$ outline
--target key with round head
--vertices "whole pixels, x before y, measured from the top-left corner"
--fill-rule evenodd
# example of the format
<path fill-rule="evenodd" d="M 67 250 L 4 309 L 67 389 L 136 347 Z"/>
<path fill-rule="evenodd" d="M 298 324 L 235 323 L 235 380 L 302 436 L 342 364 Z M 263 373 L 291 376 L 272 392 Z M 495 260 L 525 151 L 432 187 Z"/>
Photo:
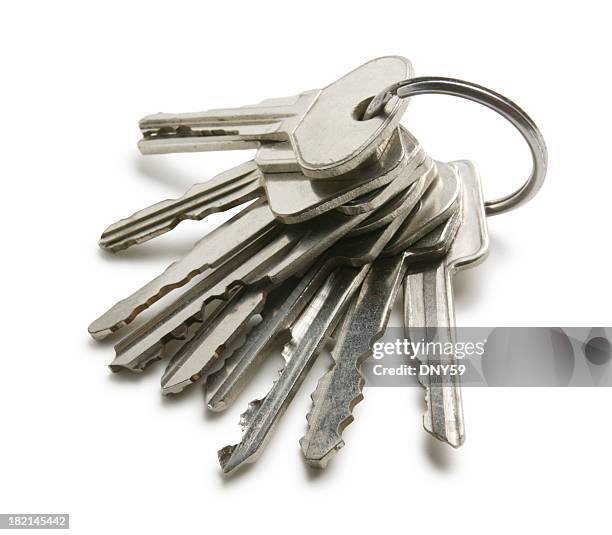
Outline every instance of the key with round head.
<path fill-rule="evenodd" d="M 420 341 L 445 343 L 454 341 L 454 314 L 452 280 L 455 271 L 476 265 L 485 259 L 488 249 L 488 233 L 480 180 L 471 162 L 454 162 L 454 166 L 461 177 L 464 203 L 464 219 L 447 256 L 440 261 L 426 264 L 408 271 L 404 283 L 404 319 L 407 337 L 416 343 Z M 435 437 L 456 448 L 464 442 L 464 426 L 459 375 L 418 375 L 426 393 L 426 411 L 423 418 L 424 428 Z M 453 365 L 457 362 L 454 354 L 430 355 L 423 352 L 415 356 L 425 365 L 434 364 Z"/>
<path fill-rule="evenodd" d="M 262 143 L 289 142 L 302 173 L 314 179 L 334 177 L 353 170 L 370 157 L 398 125 L 407 103 L 392 98 L 383 113 L 367 121 L 360 120 L 370 98 L 383 88 L 412 76 L 412 67 L 407 59 L 397 56 L 386 56 L 366 63 L 323 89 L 308 91 L 293 97 L 267 100 L 260 104 L 231 109 L 220 109 L 197 113 L 175 114 L 155 114 L 142 119 L 139 124 L 144 137 L 138 145 L 143 154 L 258 148 Z M 262 170 L 268 172 L 288 169 L 281 150 L 281 157 L 268 160 L 261 158 L 255 159 Z M 281 162 L 280 168 L 275 169 L 276 162 Z"/>
<path fill-rule="evenodd" d="M 414 153 L 423 150 L 407 132 L 402 137 L 398 129 L 392 139 L 367 168 L 348 173 L 342 181 L 329 181 L 314 183 L 300 172 L 263 174 L 253 161 L 246 162 L 216 176 L 207 182 L 196 184 L 179 198 L 165 200 L 140 210 L 132 215 L 109 226 L 102 234 L 99 244 L 101 248 L 116 252 L 147 241 L 168 232 L 184 220 L 201 220 L 213 213 L 226 210 L 265 195 L 271 210 L 278 221 L 286 223 L 295 223 L 313 218 L 363 193 L 384 186 L 395 179 Z"/>

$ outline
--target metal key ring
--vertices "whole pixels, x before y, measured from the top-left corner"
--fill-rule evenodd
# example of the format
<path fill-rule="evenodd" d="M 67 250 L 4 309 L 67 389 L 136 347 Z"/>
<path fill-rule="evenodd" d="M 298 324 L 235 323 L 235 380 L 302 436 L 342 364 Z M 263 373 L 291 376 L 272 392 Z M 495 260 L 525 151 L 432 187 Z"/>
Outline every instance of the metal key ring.
<path fill-rule="evenodd" d="M 506 196 L 485 203 L 486 214 L 489 216 L 504 213 L 525 203 L 537 194 L 543 183 L 546 175 L 548 158 L 546 145 L 538 128 L 530 117 L 515 103 L 503 96 L 489 89 L 479 85 L 457 79 L 436 77 L 417 77 L 393 84 L 382 91 L 369 103 L 362 120 L 367 120 L 379 114 L 390 99 L 394 96 L 405 98 L 421 94 L 429 94 L 433 93 L 451 95 L 477 102 L 491 109 L 506 118 L 521 134 L 527 143 L 531 151 L 533 166 L 531 174 L 525 183 L 516 191 Z"/>

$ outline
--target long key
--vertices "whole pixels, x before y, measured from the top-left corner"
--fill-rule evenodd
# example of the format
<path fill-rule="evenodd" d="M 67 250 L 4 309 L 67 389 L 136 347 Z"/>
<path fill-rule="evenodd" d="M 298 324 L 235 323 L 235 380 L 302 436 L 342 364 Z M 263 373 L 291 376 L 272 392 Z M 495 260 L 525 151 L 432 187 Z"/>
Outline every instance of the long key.
<path fill-rule="evenodd" d="M 234 446 L 228 446 L 219 451 L 219 460 L 224 473 L 229 474 L 245 463 L 254 462 L 261 453 L 272 432 L 316 358 L 325 345 L 342 311 L 361 284 L 369 268 L 369 264 L 361 268 L 340 267 L 331 274 L 292 327 L 292 338 L 282 351 L 286 364 L 269 392 L 264 399 L 250 404 L 248 409 L 241 419 L 244 424 L 245 432 L 240 443 Z"/>
<path fill-rule="evenodd" d="M 261 173 L 254 161 L 247 162 L 222 173 L 207 182 L 195 185 L 179 198 L 161 201 L 111 225 L 104 231 L 99 242 L 101 248 L 116 252 L 147 241 L 171 230 L 183 220 L 200 220 L 215 212 L 224 211 L 253 199 L 266 195 L 270 209 L 279 221 L 291 224 L 311 219 L 364 193 L 381 187 L 393 181 L 402 171 L 405 166 L 416 167 L 425 155 L 415 138 L 404 129 L 398 129 L 371 164 L 364 168 L 343 175 L 342 179 L 315 183 L 300 172 L 265 174 Z M 347 215 L 366 212 L 350 207 L 345 210 L 337 208 Z M 297 166 L 295 156 L 291 150 L 291 156 Z M 260 150 L 270 150 L 268 144 Z M 377 191 L 370 193 L 375 199 Z"/>
<path fill-rule="evenodd" d="M 254 162 L 250 161 L 235 167 L 216 176 L 207 182 L 195 185 L 179 198 L 161 201 L 111 225 L 103 232 L 99 244 L 101 248 L 115 252 L 149 240 L 171 230 L 183 220 L 201 220 L 210 214 L 232 208 L 262 195 L 263 191 L 260 181 L 261 174 Z"/>
<path fill-rule="evenodd" d="M 397 56 L 387 56 L 368 62 L 321 90 L 308 91 L 294 97 L 267 100 L 258 105 L 232 109 L 211 110 L 206 112 L 181 114 L 155 114 L 142 119 L 139 124 L 144 137 L 138 145 L 143 154 L 258 148 L 262 142 L 289 141 L 303 174 L 314 178 L 338 176 L 354 169 L 374 154 L 380 144 L 389 137 L 398 124 L 406 104 L 398 99 L 390 101 L 384 113 L 367 121 L 361 121 L 361 115 L 368 99 L 382 88 L 412 76 L 412 68 L 407 59 Z M 274 172 L 274 158 L 270 169 L 263 160 L 258 162 L 263 171 Z"/>
<path fill-rule="evenodd" d="M 422 340 L 429 341 L 450 342 L 454 341 L 454 314 L 452 284 L 453 274 L 459 269 L 470 267 L 484 260 L 488 249 L 488 234 L 480 181 L 474 167 L 468 162 L 455 162 L 455 166 L 461 177 L 464 195 L 464 220 L 447 257 L 440 262 L 428 265 L 408 273 L 405 279 L 404 300 L 404 318 L 407 337 L 416 342 Z M 426 411 L 423 418 L 424 428 L 438 439 L 456 448 L 464 442 L 464 426 L 459 377 L 447 374 L 434 377 L 430 374 L 418 376 L 426 392 Z M 456 364 L 455 355 L 435 355 L 436 364 Z M 427 354 L 421 354 L 417 356 L 424 365 L 430 363 Z"/>
<path fill-rule="evenodd" d="M 313 406 L 307 417 L 308 425 L 307 432 L 300 442 L 306 461 L 313 466 L 325 467 L 334 454 L 345 445 L 341 436 L 344 429 L 353 421 L 352 410 L 363 398 L 362 392 L 364 381 L 359 369 L 361 364 L 370 354 L 373 343 L 384 334 L 395 297 L 404 279 L 407 264 L 421 260 L 441 257 L 449 250 L 463 216 L 460 209 L 449 219 L 402 254 L 376 260 L 367 276 L 357 297 L 338 328 L 339 335 L 332 353 L 335 365 L 320 380 L 312 396 Z"/>

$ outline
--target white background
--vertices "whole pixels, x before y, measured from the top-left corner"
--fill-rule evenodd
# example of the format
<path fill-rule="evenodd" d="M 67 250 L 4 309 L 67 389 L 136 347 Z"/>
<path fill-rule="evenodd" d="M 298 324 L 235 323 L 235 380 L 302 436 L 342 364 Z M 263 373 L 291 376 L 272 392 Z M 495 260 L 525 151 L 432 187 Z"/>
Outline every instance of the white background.
<path fill-rule="evenodd" d="M 155 201 L 181 194 L 187 187 L 251 157 L 252 152 L 141 157 L 136 149 L 138 118 L 155 111 L 187 111 L 252 103 L 325 85 L 369 59 L 390 53 L 410 57 L 417 73 L 465 78 L 500 91 L 524 107 L 541 127 L 551 153 L 547 183 L 530 205 L 490 220 L 491 247 L 488 262 L 456 278 L 456 312 L 459 325 L 610 325 L 610 135 L 610 19 L 604 2 L 304 2 L 4 2 L 0 16 L 1 71 L 2 311 L 3 340 L 0 392 L 0 513 L 68 512 L 75 533 L 237 533 L 425 532 L 482 533 L 608 531 L 612 391 L 605 389 L 469 389 L 463 394 L 468 440 L 457 452 L 434 442 L 421 429 L 422 393 L 417 389 L 368 389 L 345 436 L 347 445 L 323 474 L 304 467 L 299 448 L 312 388 L 330 360 L 320 358 L 257 464 L 230 480 L 221 477 L 215 450 L 239 440 L 238 417 L 250 399 L 265 392 L 280 361 L 272 358 L 233 408 L 220 416 L 206 414 L 199 386 L 177 399 L 162 399 L 158 387 L 161 365 L 136 379 L 108 372 L 113 344 L 95 344 L 86 333 L 88 322 L 162 270 L 219 219 L 187 223 L 160 239 L 116 256 L 97 250 L 98 235 L 109 223 Z M 489 197 L 519 186 L 530 166 L 528 151 L 515 131 L 490 111 L 451 97 L 424 96 L 414 99 L 402 121 L 438 160 L 471 159 L 477 163 Z"/>

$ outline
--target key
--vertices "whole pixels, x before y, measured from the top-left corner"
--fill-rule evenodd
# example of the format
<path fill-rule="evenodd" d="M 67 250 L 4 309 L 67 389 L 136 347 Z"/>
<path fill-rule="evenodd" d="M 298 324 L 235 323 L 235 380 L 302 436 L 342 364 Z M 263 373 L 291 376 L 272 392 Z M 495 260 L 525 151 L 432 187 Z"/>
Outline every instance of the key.
<path fill-rule="evenodd" d="M 270 208 L 278 220 L 287 223 L 296 223 L 310 219 L 363 193 L 383 186 L 395 179 L 403 168 L 403 164 L 411 163 L 411 158 L 423 152 L 417 142 L 406 130 L 401 137 L 398 131 L 393 137 L 394 141 L 386 144 L 379 158 L 375 158 L 370 166 L 342 176 L 343 181 L 319 182 L 318 186 L 300 172 L 286 173 L 262 174 L 252 160 L 225 172 L 204 183 L 196 184 L 180 198 L 159 202 L 111 225 L 103 232 L 99 244 L 101 248 L 116 252 L 147 241 L 171 230 L 183 220 L 201 220 L 212 213 L 226 210 L 264 195 L 263 184 Z M 362 213 L 354 210 L 345 213 Z"/>
<path fill-rule="evenodd" d="M 480 182 L 474 167 L 468 162 L 455 162 L 454 166 L 460 174 L 464 193 L 464 221 L 446 258 L 439 262 L 429 264 L 407 273 L 404 284 L 404 318 L 407 337 L 415 342 L 421 341 L 454 342 L 454 315 L 452 287 L 452 276 L 458 270 L 472 266 L 484 260 L 488 249 L 487 227 Z M 418 375 L 426 393 L 426 411 L 423 418 L 424 428 L 435 437 L 455 447 L 459 447 L 464 441 L 464 426 L 459 377 L 448 375 L 429 375 Z M 430 360 L 426 354 L 420 354 L 416 356 L 424 364 L 456 364 L 455 355 L 436 355 Z"/>
<path fill-rule="evenodd" d="M 252 204 L 228 221 L 198 241 L 186 256 L 170 265 L 164 272 L 127 298 L 119 302 L 89 325 L 89 332 L 95 339 L 101 339 L 131 322 L 140 313 L 173 289 L 183 286 L 197 275 L 206 271 L 210 272 L 237 253 L 241 249 L 277 224 L 266 203 L 262 199 Z"/>
<path fill-rule="evenodd" d="M 200 113 L 174 114 L 155 114 L 142 119 L 139 124 L 144 137 L 138 145 L 143 154 L 258 148 L 262 143 L 285 141 L 290 143 L 302 173 L 313 178 L 326 178 L 341 175 L 355 169 L 374 154 L 380 144 L 389 137 L 397 126 L 407 104 L 395 98 L 386 105 L 385 112 L 367 121 L 362 121 L 361 117 L 370 98 L 383 88 L 413 75 L 411 66 L 407 59 L 397 56 L 387 56 L 368 62 L 323 89 L 304 92 L 294 97 L 267 100 L 258 105 L 232 109 L 219 109 Z M 261 159 L 256 162 L 264 172 L 274 172 L 274 158 L 270 167 Z"/>
<path fill-rule="evenodd" d="M 177 199 L 161 201 L 111 225 L 103 232 L 99 244 L 101 248 L 115 252 L 149 240 L 171 230 L 182 221 L 187 219 L 200 220 L 213 213 L 226 210 L 261 196 L 263 192 L 260 182 L 261 174 L 254 162 L 250 161 L 222 173 L 204 183 L 194 185 L 184 195 Z"/>
<path fill-rule="evenodd" d="M 352 411 L 354 406 L 363 399 L 362 391 L 364 383 L 360 370 L 361 363 L 371 354 L 372 345 L 384 334 L 395 297 L 404 279 L 407 264 L 434 257 L 439 258 L 449 250 L 461 222 L 462 214 L 459 208 L 453 216 L 406 251 L 398 255 L 376 259 L 366 277 L 358 295 L 337 329 L 338 337 L 331 353 L 335 364 L 320 380 L 312 396 L 313 406 L 307 417 L 308 429 L 300 443 L 304 457 L 309 464 L 320 468 L 325 467 L 334 454 L 345 445 L 341 433 L 353 420 Z"/>
<path fill-rule="evenodd" d="M 340 267 L 330 275 L 292 327 L 292 340 L 284 347 L 283 354 L 286 364 L 269 392 L 263 400 L 252 402 L 241 419 L 245 432 L 239 445 L 227 446 L 218 452 L 219 460 L 224 473 L 229 474 L 244 464 L 254 462 L 261 453 L 272 432 L 316 358 L 327 342 L 340 314 L 361 284 L 370 266 L 368 264 L 362 268 Z"/>

